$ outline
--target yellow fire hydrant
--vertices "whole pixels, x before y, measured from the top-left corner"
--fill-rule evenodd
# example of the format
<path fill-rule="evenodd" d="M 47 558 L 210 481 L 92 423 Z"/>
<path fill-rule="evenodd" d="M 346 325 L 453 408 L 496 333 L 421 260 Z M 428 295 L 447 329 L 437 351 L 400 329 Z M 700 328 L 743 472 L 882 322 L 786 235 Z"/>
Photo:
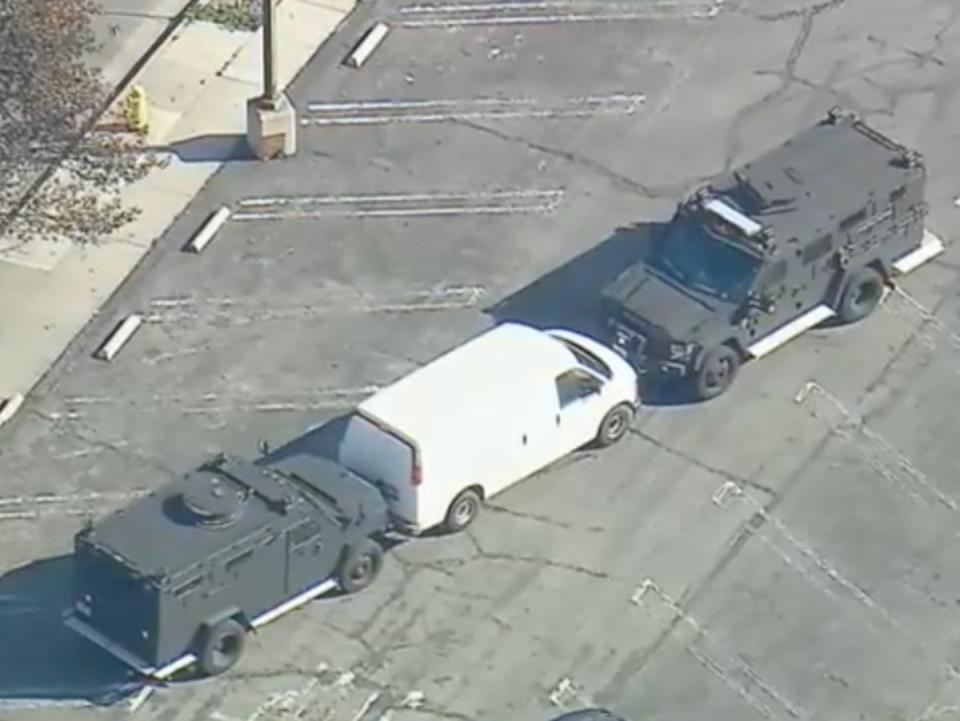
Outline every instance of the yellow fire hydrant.
<path fill-rule="evenodd" d="M 125 113 L 125 119 L 131 130 L 143 134 L 147 133 L 149 128 L 149 110 L 145 88 L 139 85 L 134 85 L 131 89 L 126 100 Z"/>

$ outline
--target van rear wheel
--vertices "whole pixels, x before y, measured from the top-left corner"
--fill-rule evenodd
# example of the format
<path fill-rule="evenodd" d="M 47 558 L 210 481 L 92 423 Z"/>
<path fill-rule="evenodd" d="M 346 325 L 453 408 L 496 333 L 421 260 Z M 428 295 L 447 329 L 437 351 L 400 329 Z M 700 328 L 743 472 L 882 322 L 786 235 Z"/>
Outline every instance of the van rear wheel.
<path fill-rule="evenodd" d="M 246 632 L 242 625 L 230 617 L 206 629 L 201 634 L 201 641 L 198 656 L 199 667 L 206 676 L 215 676 L 226 672 L 236 664 L 243 652 L 246 640 Z"/>
<path fill-rule="evenodd" d="M 482 499 L 479 493 L 474 489 L 466 489 L 456 496 L 448 508 L 444 523 L 445 530 L 450 533 L 455 533 L 463 531 L 474 521 L 482 506 Z"/>

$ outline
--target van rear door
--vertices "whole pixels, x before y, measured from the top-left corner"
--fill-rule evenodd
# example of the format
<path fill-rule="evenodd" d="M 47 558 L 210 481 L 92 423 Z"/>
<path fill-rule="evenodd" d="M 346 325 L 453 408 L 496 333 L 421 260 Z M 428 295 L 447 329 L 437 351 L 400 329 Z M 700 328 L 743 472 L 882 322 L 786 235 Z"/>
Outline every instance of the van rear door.
<path fill-rule="evenodd" d="M 414 523 L 417 519 L 415 473 L 418 473 L 415 450 L 409 442 L 357 412 L 349 417 L 338 451 L 338 461 L 347 468 L 377 486 L 383 494 L 393 514 Z"/>

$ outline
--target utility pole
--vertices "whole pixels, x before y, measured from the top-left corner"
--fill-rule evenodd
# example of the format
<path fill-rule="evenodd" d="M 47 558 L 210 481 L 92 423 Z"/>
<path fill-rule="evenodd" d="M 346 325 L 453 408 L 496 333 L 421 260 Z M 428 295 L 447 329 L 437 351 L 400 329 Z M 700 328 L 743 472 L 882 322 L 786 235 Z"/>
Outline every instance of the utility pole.
<path fill-rule="evenodd" d="M 261 26 L 263 55 L 263 94 L 247 101 L 247 137 L 250 148 L 257 159 L 266 160 L 295 154 L 297 121 L 294 107 L 278 88 L 276 48 L 276 0 L 262 0 L 262 22 Z"/>
<path fill-rule="evenodd" d="M 264 90 L 263 100 L 265 104 L 276 104 L 277 93 L 276 88 L 275 14 L 275 5 L 273 0 L 263 0 L 262 21 L 263 43 L 262 42 L 263 56 Z"/>

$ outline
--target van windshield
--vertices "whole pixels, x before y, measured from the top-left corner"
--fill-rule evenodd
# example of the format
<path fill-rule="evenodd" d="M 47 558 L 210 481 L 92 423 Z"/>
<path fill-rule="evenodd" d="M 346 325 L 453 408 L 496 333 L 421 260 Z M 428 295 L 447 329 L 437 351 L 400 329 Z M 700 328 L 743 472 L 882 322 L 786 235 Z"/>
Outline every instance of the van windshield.
<path fill-rule="evenodd" d="M 612 379 L 613 374 L 610 368 L 597 356 L 581 346 L 565 338 L 558 338 L 573 354 L 579 364 L 589 369 L 595 373 L 608 380 Z"/>

